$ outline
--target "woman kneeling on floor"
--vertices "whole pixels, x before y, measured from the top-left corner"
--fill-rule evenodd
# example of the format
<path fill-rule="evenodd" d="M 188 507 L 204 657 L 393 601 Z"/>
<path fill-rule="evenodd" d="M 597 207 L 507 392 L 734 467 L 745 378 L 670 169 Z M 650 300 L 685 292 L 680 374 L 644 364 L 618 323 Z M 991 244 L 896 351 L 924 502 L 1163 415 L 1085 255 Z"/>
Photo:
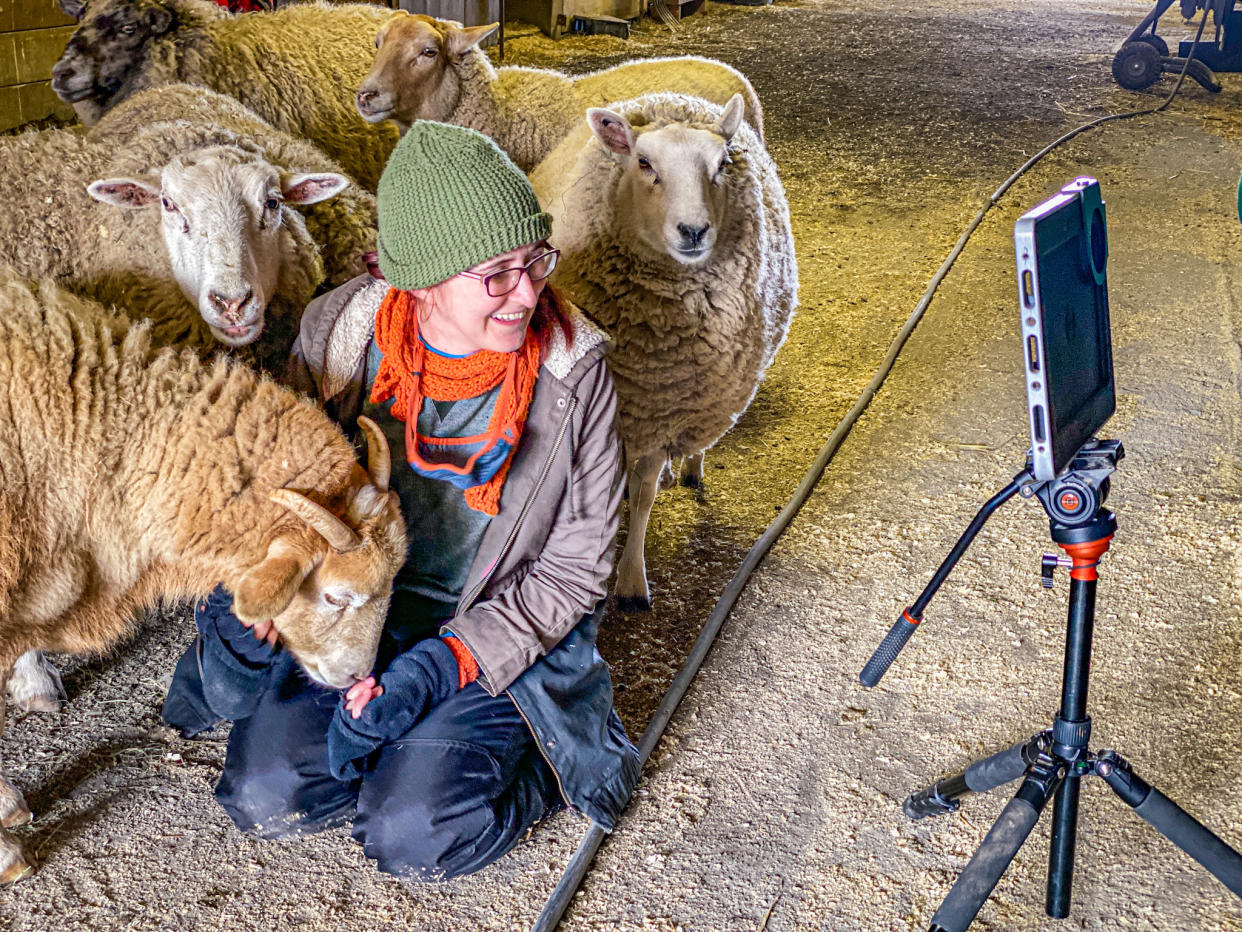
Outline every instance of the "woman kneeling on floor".
<path fill-rule="evenodd" d="M 341 695 L 308 681 L 265 624 L 249 631 L 231 614 L 232 596 L 221 588 L 195 609 L 200 638 L 179 662 L 163 716 L 189 736 L 230 718 L 234 723 L 216 796 L 240 829 L 269 839 L 312 832 L 353 819 L 353 833 L 380 869 L 413 880 L 440 880 L 476 871 L 509 851 L 530 825 L 564 803 L 611 829 L 638 776 L 638 757 L 613 709 L 610 675 L 595 646 L 622 492 L 613 382 L 603 363 L 603 335 L 545 284 L 558 255 L 546 242 L 551 230 L 526 177 L 492 141 L 470 129 L 420 121 L 401 139 L 379 183 L 379 266 L 385 281 L 363 275 L 312 302 L 303 318 L 291 377 L 350 432 L 363 413 L 382 426 L 398 464 L 392 479 L 409 528 L 409 558 L 398 576 L 374 674 Z"/>

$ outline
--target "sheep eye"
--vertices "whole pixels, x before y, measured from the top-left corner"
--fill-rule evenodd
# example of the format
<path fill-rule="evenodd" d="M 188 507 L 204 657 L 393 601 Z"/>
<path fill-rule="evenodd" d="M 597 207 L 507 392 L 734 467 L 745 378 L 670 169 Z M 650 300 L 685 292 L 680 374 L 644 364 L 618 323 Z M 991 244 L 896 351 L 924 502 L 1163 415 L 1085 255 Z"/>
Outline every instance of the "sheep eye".
<path fill-rule="evenodd" d="M 123 35 L 129 36 L 135 33 L 137 28 L 135 24 L 131 23 L 120 27 L 119 32 Z"/>
<path fill-rule="evenodd" d="M 161 196 L 161 204 L 164 210 L 171 213 L 178 213 L 179 211 L 178 207 L 166 196 Z"/>
<path fill-rule="evenodd" d="M 438 50 L 433 47 L 427 47 L 422 50 L 421 55 L 430 59 L 434 59 L 438 55 Z"/>
<path fill-rule="evenodd" d="M 280 201 L 275 197 L 269 197 L 265 202 L 264 206 L 267 211 L 275 211 L 279 209 L 280 205 Z"/>
<path fill-rule="evenodd" d="M 648 159 L 644 157 L 639 157 L 637 161 L 640 168 L 644 170 L 651 170 L 651 165 Z"/>
<path fill-rule="evenodd" d="M 379 36 L 377 35 L 374 41 L 375 48 L 378 50 L 381 46 L 381 41 Z"/>

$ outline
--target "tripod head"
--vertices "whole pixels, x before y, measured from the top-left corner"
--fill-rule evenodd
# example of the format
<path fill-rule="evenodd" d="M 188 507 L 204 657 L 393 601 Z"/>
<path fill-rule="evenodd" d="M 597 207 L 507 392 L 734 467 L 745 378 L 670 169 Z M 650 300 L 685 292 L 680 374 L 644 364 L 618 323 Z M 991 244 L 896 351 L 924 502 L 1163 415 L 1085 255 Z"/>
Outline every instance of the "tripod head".
<path fill-rule="evenodd" d="M 1116 531 L 1115 515 L 1102 507 L 1110 489 L 1110 477 L 1125 454 L 1121 441 L 1091 439 L 1077 452 L 1066 471 L 1052 480 L 1037 480 L 1033 474 L 1034 458 L 1028 453 L 1026 471 L 1030 480 L 1019 485 L 1019 494 L 1025 498 L 1037 497 L 1050 519 L 1050 534 L 1057 544 L 1079 544 L 1110 535 Z"/>

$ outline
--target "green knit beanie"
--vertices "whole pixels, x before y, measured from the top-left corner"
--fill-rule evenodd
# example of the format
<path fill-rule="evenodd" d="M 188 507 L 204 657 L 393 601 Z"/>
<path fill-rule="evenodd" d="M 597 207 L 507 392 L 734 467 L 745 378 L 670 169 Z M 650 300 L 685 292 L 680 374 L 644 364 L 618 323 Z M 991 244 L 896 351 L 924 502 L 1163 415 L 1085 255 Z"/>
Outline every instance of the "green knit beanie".
<path fill-rule="evenodd" d="M 542 210 L 527 177 L 491 139 L 470 128 L 423 120 L 415 121 L 391 153 L 377 189 L 379 268 L 389 284 L 404 291 L 431 286 L 498 255 L 550 236 L 550 216 Z"/>

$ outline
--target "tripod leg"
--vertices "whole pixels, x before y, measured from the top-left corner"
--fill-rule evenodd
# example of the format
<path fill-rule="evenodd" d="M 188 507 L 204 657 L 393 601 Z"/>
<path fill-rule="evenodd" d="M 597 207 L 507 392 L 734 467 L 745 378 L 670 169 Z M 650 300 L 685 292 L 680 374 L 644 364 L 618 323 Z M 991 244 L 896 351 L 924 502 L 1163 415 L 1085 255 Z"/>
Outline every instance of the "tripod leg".
<path fill-rule="evenodd" d="M 914 819 L 956 811 L 959 807 L 958 799 L 971 792 L 978 793 L 986 792 L 1022 777 L 1030 763 L 1034 762 L 1043 734 L 970 764 L 964 772 L 942 779 L 920 791 L 910 795 L 903 803 L 903 811 L 909 818 Z"/>
<path fill-rule="evenodd" d="M 1162 793 L 1133 772 L 1128 762 L 1110 750 L 1101 753 L 1096 770 L 1120 798 L 1133 808 L 1135 812 L 1178 847 L 1197 861 L 1237 896 L 1242 897 L 1242 856 Z"/>
<path fill-rule="evenodd" d="M 1045 805 L 1060 782 L 1060 777 L 1054 770 L 1036 764 L 1029 769 L 1027 777 L 1015 796 L 1006 806 L 932 918 L 931 932 L 965 932 L 1035 825 Z"/>
<path fill-rule="evenodd" d="M 1046 914 L 1053 918 L 1066 918 L 1069 913 L 1078 819 L 1080 779 L 1076 774 L 1062 781 L 1054 800 L 1052 819 L 1052 829 L 1046 895 Z"/>

